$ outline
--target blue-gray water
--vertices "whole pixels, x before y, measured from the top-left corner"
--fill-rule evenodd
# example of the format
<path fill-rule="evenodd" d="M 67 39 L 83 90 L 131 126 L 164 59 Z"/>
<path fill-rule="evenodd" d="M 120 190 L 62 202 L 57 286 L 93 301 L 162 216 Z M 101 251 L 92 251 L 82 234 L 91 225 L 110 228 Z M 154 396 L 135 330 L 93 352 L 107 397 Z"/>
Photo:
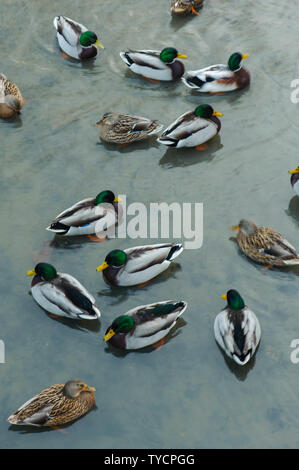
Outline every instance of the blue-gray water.
<path fill-rule="evenodd" d="M 213 448 L 298 447 L 298 402 L 299 366 L 290 362 L 290 342 L 299 335 L 298 308 L 298 271 L 268 271 L 250 262 L 238 251 L 228 227 L 243 217 L 252 218 L 260 225 L 273 226 L 298 247 L 298 205 L 291 188 L 287 171 L 298 165 L 298 105 L 291 103 L 291 80 L 299 78 L 298 25 L 298 1 L 206 0 L 200 16 L 184 19 L 171 19 L 170 0 L 129 0 L 125 1 L 91 0 L 14 1 L 2 0 L 0 7 L 0 70 L 18 84 L 27 100 L 19 119 L 0 123 L 1 193 L 1 304 L 0 337 L 6 344 L 6 364 L 0 364 L 0 446 L 19 448 Z M 95 270 L 110 249 L 145 244 L 147 240 L 111 240 L 104 243 L 76 243 L 49 247 L 44 244 L 54 238 L 44 229 L 57 213 L 81 199 L 108 188 L 119 194 L 126 194 L 129 202 L 204 202 L 204 241 L 201 250 L 185 250 L 178 260 L 178 265 L 144 288 L 111 290 Z M 231 52 L 238 50 L 251 55 L 245 63 L 252 75 L 251 87 L 244 92 L 205 98 L 191 93 L 182 83 L 154 85 L 131 73 L 118 57 L 123 47 L 160 49 L 172 44 L 182 53 L 188 54 L 187 70 L 226 61 Z M 223 113 L 221 133 L 204 152 L 167 150 L 163 145 L 148 143 L 117 149 L 99 143 L 98 129 L 92 125 L 107 111 L 127 112 L 158 119 L 166 126 L 178 116 L 207 101 Z M 177 330 L 161 349 L 144 352 L 116 353 L 103 343 L 103 334 L 113 318 L 138 305 L 169 299 L 185 299 L 189 305 Z M 31 396 L 52 383 L 61 383 L 77 376 L 96 388 L 96 409 L 66 428 L 66 433 L 9 426 L 5 419 Z M 25 275 L 41 254 L 58 269 L 74 275 L 96 296 L 102 315 L 100 327 L 52 319 L 43 312 L 29 294 L 31 279 Z M 259 317 L 262 329 L 262 340 L 255 359 L 242 370 L 226 360 L 215 343 L 213 332 L 214 317 L 225 305 L 220 295 L 230 288 L 236 288 Z M 52 20 L 59 13 L 73 18 L 97 32 L 105 47 L 93 65 L 62 59 L 56 41 Z"/>

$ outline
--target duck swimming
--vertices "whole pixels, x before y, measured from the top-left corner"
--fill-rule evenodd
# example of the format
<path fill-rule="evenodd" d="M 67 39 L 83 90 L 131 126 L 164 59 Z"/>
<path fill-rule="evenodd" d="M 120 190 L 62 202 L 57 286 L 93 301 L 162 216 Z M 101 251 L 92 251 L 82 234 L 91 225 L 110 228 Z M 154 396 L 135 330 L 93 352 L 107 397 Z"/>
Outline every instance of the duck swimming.
<path fill-rule="evenodd" d="M 98 53 L 98 47 L 105 48 L 98 39 L 97 35 L 93 32 L 88 30 L 85 26 L 65 16 L 55 16 L 53 23 L 57 33 L 57 37 L 59 45 L 64 54 L 67 56 L 80 60 L 88 59 L 96 57 Z"/>

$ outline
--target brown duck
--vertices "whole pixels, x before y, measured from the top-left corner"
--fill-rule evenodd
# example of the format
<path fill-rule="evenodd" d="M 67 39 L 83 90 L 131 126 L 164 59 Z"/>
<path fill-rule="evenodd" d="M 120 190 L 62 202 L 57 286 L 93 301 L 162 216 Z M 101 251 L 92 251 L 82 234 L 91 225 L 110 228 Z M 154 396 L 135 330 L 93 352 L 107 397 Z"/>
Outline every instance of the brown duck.
<path fill-rule="evenodd" d="M 231 227 L 231 230 L 238 230 L 237 241 L 240 248 L 248 257 L 258 263 L 269 266 L 288 266 L 299 265 L 299 257 L 294 247 L 280 233 L 269 227 L 259 227 L 251 220 L 242 219 L 237 226 Z"/>
<path fill-rule="evenodd" d="M 24 102 L 24 100 L 18 87 L 3 74 L 0 74 L 0 118 L 8 118 L 12 117 L 17 114 L 19 115 Z"/>
<path fill-rule="evenodd" d="M 95 388 L 89 386 L 79 379 L 73 379 L 63 384 L 56 384 L 48 387 L 29 400 L 6 420 L 12 424 L 19 425 L 48 426 L 56 426 L 63 425 L 80 417 L 89 411 L 93 407 L 95 400 L 94 394 Z"/>
<path fill-rule="evenodd" d="M 171 11 L 173 14 L 180 15 L 196 14 L 199 15 L 198 9 L 199 10 L 202 6 L 204 0 L 172 0 L 171 3 Z"/>
<path fill-rule="evenodd" d="M 138 116 L 126 114 L 119 114 L 112 112 L 104 114 L 101 120 L 95 124 L 100 127 L 100 136 L 102 140 L 109 143 L 124 144 L 129 144 L 149 138 L 151 136 L 159 134 L 163 127 L 158 121 Z"/>

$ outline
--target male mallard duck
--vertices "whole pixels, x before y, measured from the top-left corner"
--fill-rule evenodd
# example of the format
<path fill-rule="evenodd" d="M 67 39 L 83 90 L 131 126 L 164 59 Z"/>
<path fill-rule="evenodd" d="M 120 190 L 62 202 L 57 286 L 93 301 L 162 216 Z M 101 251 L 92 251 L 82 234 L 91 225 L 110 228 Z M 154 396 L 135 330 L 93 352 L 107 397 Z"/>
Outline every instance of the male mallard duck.
<path fill-rule="evenodd" d="M 27 275 L 34 275 L 31 286 L 32 295 L 36 302 L 45 310 L 55 315 L 75 319 L 83 319 L 92 320 L 100 318 L 101 314 L 95 303 L 94 297 L 71 275 L 64 273 L 58 273 L 54 267 L 47 263 L 38 263 L 33 270 L 27 272 Z"/>
<path fill-rule="evenodd" d="M 57 37 L 60 48 L 66 55 L 79 60 L 92 58 L 96 56 L 98 51 L 97 47 L 104 48 L 102 44 L 98 39 L 96 34 L 94 32 L 90 31 L 83 25 L 64 16 L 56 16 L 53 22 L 54 26 L 57 31 Z"/>
<path fill-rule="evenodd" d="M 147 305 L 139 306 L 116 318 L 108 328 L 104 337 L 104 341 L 109 341 L 110 344 L 121 349 L 139 349 L 153 344 L 157 342 L 167 335 L 170 330 L 175 324 L 178 318 L 186 310 L 187 303 L 183 301 L 178 302 L 170 301 L 165 301 Z"/>
<path fill-rule="evenodd" d="M 299 195 L 299 166 L 292 170 L 289 170 L 289 172 L 292 176 L 291 177 L 291 184 L 296 194 Z"/>
<path fill-rule="evenodd" d="M 169 243 L 141 246 L 130 248 L 123 250 L 113 250 L 106 256 L 105 260 L 97 269 L 97 271 L 103 271 L 104 278 L 112 284 L 119 286 L 130 286 L 143 284 L 155 277 L 167 269 L 172 261 L 183 251 L 182 244 L 175 243 Z"/>
<path fill-rule="evenodd" d="M 280 233 L 269 227 L 259 227 L 251 220 L 242 219 L 237 226 L 231 227 L 231 230 L 238 230 L 237 241 L 240 248 L 247 256 L 258 263 L 270 266 L 282 266 L 299 265 L 299 257 L 295 249 Z"/>
<path fill-rule="evenodd" d="M 221 130 L 221 123 L 217 116 L 222 116 L 222 113 L 215 111 L 210 105 L 205 104 L 197 106 L 193 112 L 187 112 L 182 115 L 167 128 L 160 136 L 157 141 L 165 145 L 178 148 L 185 147 L 197 147 L 198 149 L 202 149 L 201 145 L 216 135 Z"/>
<path fill-rule="evenodd" d="M 110 143 L 123 144 L 129 144 L 134 142 L 143 140 L 153 135 L 157 135 L 162 130 L 163 126 L 159 124 L 157 120 L 151 120 L 147 118 L 125 114 L 119 114 L 111 112 L 112 113 L 105 113 L 100 121 L 95 124 L 100 127 L 100 136 L 102 140 Z"/>
<path fill-rule="evenodd" d="M 221 297 L 229 303 L 216 317 L 214 324 L 214 331 L 216 340 L 219 345 L 230 358 L 240 365 L 245 365 L 254 354 L 261 338 L 261 329 L 260 324 L 256 316 L 245 304 L 239 293 L 235 290 L 230 290 Z"/>
<path fill-rule="evenodd" d="M 204 1 L 205 0 L 171 0 L 171 12 L 178 15 L 195 14 L 199 15 L 199 13 L 197 10 L 201 8 Z"/>
<path fill-rule="evenodd" d="M 132 71 L 147 78 L 160 81 L 171 81 L 181 78 L 184 73 L 184 66 L 181 61 L 175 60 L 178 58 L 184 59 L 188 56 L 179 53 L 174 47 L 166 47 L 161 52 L 152 50 L 129 50 L 125 52 L 120 52 L 120 56 L 125 63 L 129 66 Z"/>
<path fill-rule="evenodd" d="M 58 215 L 47 229 L 48 230 L 61 235 L 74 236 L 74 235 L 101 234 L 106 232 L 111 227 L 115 226 L 118 220 L 120 205 L 119 206 L 120 199 L 116 197 L 113 192 L 109 190 L 101 191 L 95 198 L 88 198 L 78 202 Z"/>
<path fill-rule="evenodd" d="M 63 384 L 55 384 L 46 388 L 29 400 L 6 420 L 12 424 L 19 425 L 48 426 L 56 426 L 63 425 L 80 417 L 85 414 L 93 407 L 95 400 L 94 392 L 96 388 L 90 387 L 79 379 L 73 379 Z"/>
<path fill-rule="evenodd" d="M 185 85 L 199 92 L 221 93 L 244 88 L 250 83 L 250 75 L 248 71 L 241 66 L 241 61 L 249 56 L 248 55 L 237 52 L 231 55 L 228 61 L 228 65 L 218 64 L 203 69 L 192 71 L 187 71 L 185 77 L 181 77 Z"/>
<path fill-rule="evenodd" d="M 15 115 L 20 113 L 24 100 L 18 87 L 14 83 L 7 79 L 7 78 L 4 74 L 0 74 L 0 118 L 9 118 Z"/>

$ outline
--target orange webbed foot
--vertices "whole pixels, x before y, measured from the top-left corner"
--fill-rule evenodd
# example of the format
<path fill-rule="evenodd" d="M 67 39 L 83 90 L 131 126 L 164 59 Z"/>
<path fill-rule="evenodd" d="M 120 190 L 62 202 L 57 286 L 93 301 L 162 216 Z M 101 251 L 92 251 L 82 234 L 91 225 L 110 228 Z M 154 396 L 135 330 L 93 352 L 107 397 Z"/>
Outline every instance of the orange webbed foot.
<path fill-rule="evenodd" d="M 143 283 L 137 285 L 137 288 L 142 288 L 150 284 L 150 281 L 147 281 Z"/>
<path fill-rule="evenodd" d="M 264 264 L 263 269 L 267 270 L 268 269 L 273 269 L 273 265 L 265 265 Z"/>
<path fill-rule="evenodd" d="M 199 151 L 202 151 L 207 150 L 208 147 L 207 144 L 202 144 L 195 147 L 195 149 Z"/>
<path fill-rule="evenodd" d="M 161 338 L 160 340 L 152 345 L 156 350 L 160 349 L 165 343 L 165 338 Z"/>
<path fill-rule="evenodd" d="M 88 234 L 87 236 L 91 241 L 96 242 L 103 242 L 107 240 L 104 236 L 104 238 L 101 238 L 96 235 L 94 235 Z"/>
<path fill-rule="evenodd" d="M 48 240 L 46 240 L 40 252 L 33 257 L 33 259 L 36 264 L 43 261 L 48 260 L 50 256 L 50 254 L 52 250 L 51 242 Z"/>
<path fill-rule="evenodd" d="M 69 55 L 62 51 L 62 53 L 61 57 L 64 59 L 70 59 L 71 57 Z"/>
<path fill-rule="evenodd" d="M 52 429 L 56 431 L 58 431 L 64 434 L 67 434 L 67 431 L 64 429 L 62 429 L 57 426 L 50 426 L 51 428 Z"/>
<path fill-rule="evenodd" d="M 117 144 L 118 149 L 119 148 L 123 147 L 127 147 L 127 146 L 131 145 L 131 142 L 126 142 L 128 143 Z"/>
<path fill-rule="evenodd" d="M 192 14 L 200 15 L 200 13 L 194 9 L 193 5 L 191 10 Z"/>
<path fill-rule="evenodd" d="M 146 79 L 150 82 L 154 84 L 160 84 L 160 81 L 155 79 L 150 78 L 143 75 L 141 76 Z"/>

